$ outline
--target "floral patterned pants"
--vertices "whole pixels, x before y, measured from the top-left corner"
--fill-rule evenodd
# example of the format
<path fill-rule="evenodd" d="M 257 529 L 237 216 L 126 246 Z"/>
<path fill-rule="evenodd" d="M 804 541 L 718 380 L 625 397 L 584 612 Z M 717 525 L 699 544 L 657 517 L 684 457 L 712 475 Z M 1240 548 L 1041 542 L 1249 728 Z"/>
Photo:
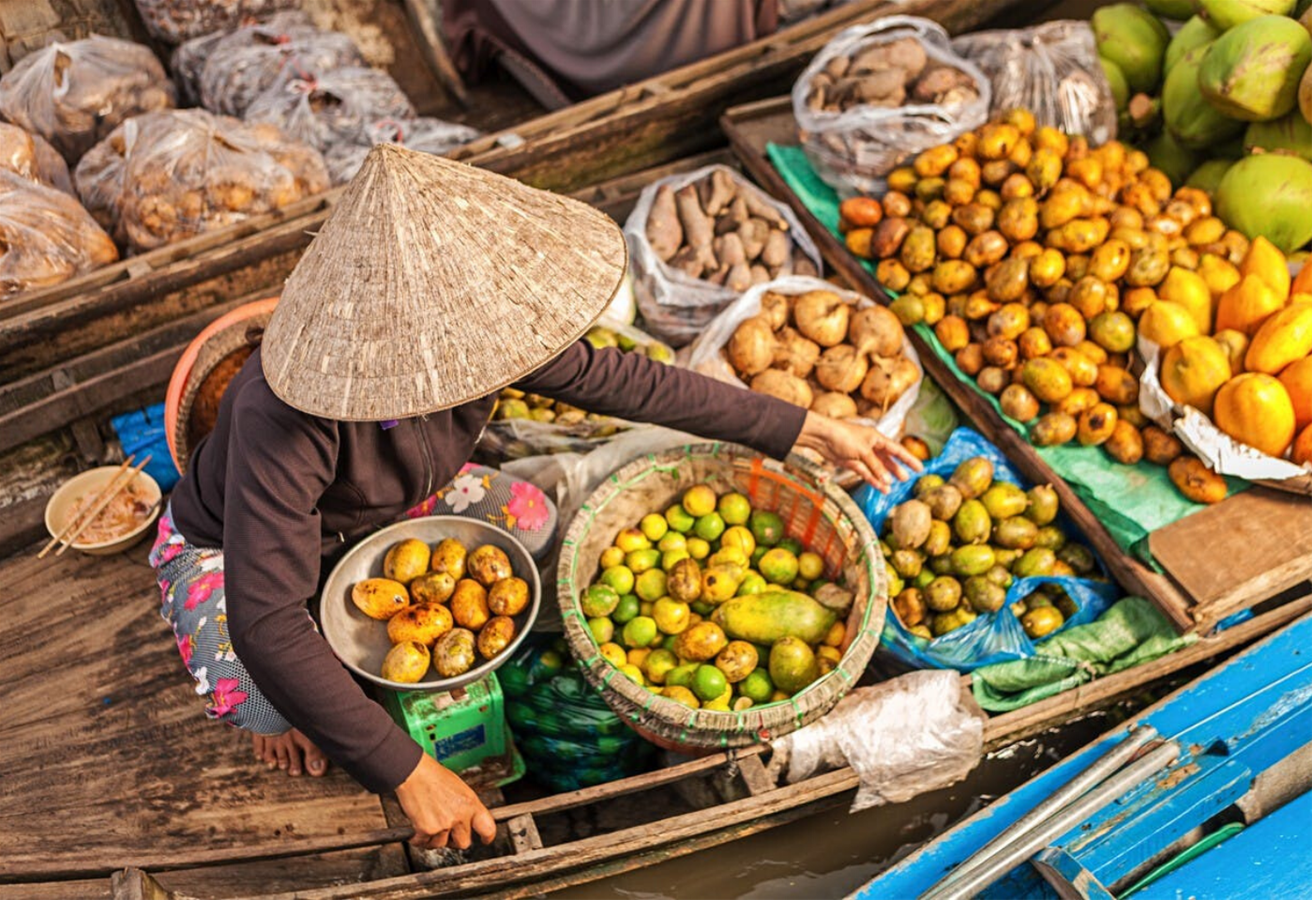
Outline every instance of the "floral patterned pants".
<path fill-rule="evenodd" d="M 175 529 L 170 507 L 159 520 L 158 536 L 149 557 L 161 591 L 161 615 L 171 626 L 184 664 L 195 680 L 197 694 L 207 698 L 206 716 L 260 734 L 282 734 L 292 726 L 260 691 L 234 651 L 228 634 L 223 550 L 192 545 Z M 407 518 L 453 514 L 497 524 L 517 537 L 540 563 L 547 555 L 555 538 L 557 508 L 538 488 L 489 468 L 467 464 L 450 484 L 406 513 Z"/>

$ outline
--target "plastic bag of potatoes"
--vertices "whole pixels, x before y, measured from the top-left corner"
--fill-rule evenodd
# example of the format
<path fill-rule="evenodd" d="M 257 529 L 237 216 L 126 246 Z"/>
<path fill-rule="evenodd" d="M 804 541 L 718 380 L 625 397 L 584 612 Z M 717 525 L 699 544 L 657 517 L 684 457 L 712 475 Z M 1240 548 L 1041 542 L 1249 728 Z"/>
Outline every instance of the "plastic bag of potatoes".
<path fill-rule="evenodd" d="M 0 122 L 0 167 L 28 179 L 57 189 L 71 195 L 75 195 L 67 165 L 51 144 L 38 135 L 34 135 L 15 125 Z"/>
<path fill-rule="evenodd" d="M 148 30 L 156 37 L 170 44 L 176 44 L 202 35 L 230 31 L 246 20 L 265 17 L 278 11 L 297 8 L 301 0 L 136 0 L 135 4 Z"/>
<path fill-rule="evenodd" d="M 240 222 L 253 216 L 283 208 L 329 188 L 328 172 L 320 154 L 312 148 L 286 138 L 274 125 L 247 123 L 199 110 L 179 110 L 148 114 L 127 121 L 86 155 L 75 171 L 76 188 L 88 210 L 123 243 L 135 250 L 147 250 Z"/>
<path fill-rule="evenodd" d="M 844 30 L 819 52 L 793 86 L 792 102 L 801 144 L 820 177 L 844 197 L 857 193 L 884 193 L 884 176 L 907 158 L 985 123 L 990 106 L 991 86 L 981 69 L 954 53 L 946 31 L 930 20 L 906 16 L 890 16 Z"/>
<path fill-rule="evenodd" d="M 118 259 L 118 252 L 111 239 L 82 207 L 70 196 L 0 166 L 0 301 L 27 290 L 49 287 Z"/>
<path fill-rule="evenodd" d="M 8 120 L 48 140 L 70 164 L 75 164 L 82 155 L 123 121 L 135 115 L 174 107 L 176 100 L 175 89 L 158 60 L 148 48 L 132 42 L 97 35 L 69 43 L 55 43 L 25 57 L 0 79 L 0 113 Z"/>

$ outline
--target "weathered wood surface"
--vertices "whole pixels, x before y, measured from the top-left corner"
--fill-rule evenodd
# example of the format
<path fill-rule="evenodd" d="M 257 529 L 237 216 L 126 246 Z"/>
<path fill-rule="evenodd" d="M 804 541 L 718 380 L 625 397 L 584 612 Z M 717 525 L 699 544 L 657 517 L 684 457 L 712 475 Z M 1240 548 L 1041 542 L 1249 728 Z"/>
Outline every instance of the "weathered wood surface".
<path fill-rule="evenodd" d="M 1190 612 L 1191 602 L 1170 580 L 1126 554 L 1066 481 L 1060 478 L 1025 439 L 1005 422 L 985 399 L 957 378 L 918 335 L 908 332 L 927 372 L 981 432 L 1010 458 L 1027 478 L 1038 483 L 1051 483 L 1058 492 L 1063 508 L 1123 587 L 1152 599 L 1182 632 L 1198 627 Z M 767 143 L 796 144 L 796 127 L 788 97 L 783 97 L 735 108 L 726 115 L 722 124 L 746 170 L 771 194 L 789 203 L 817 244 L 827 263 L 860 291 L 874 298 L 887 297 L 880 285 L 855 256 L 812 215 L 781 178 L 765 156 Z M 1252 599 L 1258 602 L 1270 593 Z"/>

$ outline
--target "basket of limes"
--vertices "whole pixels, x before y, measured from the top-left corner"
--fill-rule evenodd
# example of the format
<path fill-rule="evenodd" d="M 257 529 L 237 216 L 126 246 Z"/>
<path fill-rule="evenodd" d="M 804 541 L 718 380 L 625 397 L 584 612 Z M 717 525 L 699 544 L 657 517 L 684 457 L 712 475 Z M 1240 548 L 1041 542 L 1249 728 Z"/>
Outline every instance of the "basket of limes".
<path fill-rule="evenodd" d="M 585 675 L 620 717 L 655 744 L 684 753 L 701 753 L 772 740 L 822 716 L 856 683 L 878 644 L 887 606 L 887 578 L 873 530 L 846 493 L 821 468 L 796 455 L 778 463 L 735 444 L 700 444 L 642 457 L 617 471 L 584 503 L 566 533 L 559 562 L 558 595 L 568 642 Z"/>

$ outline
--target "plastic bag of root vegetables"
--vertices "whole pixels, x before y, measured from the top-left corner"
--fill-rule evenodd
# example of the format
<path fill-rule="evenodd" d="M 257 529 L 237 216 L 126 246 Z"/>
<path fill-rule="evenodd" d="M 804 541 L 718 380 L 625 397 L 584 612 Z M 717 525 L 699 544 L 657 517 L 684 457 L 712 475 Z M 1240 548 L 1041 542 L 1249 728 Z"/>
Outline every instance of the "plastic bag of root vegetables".
<path fill-rule="evenodd" d="M 1029 109 L 1039 125 L 1053 126 L 1068 134 L 1085 135 L 1094 147 L 1116 138 L 1117 118 L 1114 96 L 1099 61 L 1093 33 L 1088 21 L 1052 21 L 1028 29 L 983 31 L 963 35 L 953 40 L 951 49 L 980 68 L 991 81 L 991 110 Z"/>
<path fill-rule="evenodd" d="M 752 286 L 791 274 L 818 275 L 822 264 L 819 252 L 788 206 L 775 201 L 728 166 L 712 165 L 692 172 L 660 179 L 644 188 L 623 229 L 629 245 L 637 306 L 650 333 L 677 348 L 689 344 L 721 310 Z"/>
<path fill-rule="evenodd" d="M 901 346 L 890 353 L 860 333 L 861 325 L 849 314 L 842 339 L 834 348 L 849 344 L 856 350 L 848 364 L 853 367 L 850 391 L 835 390 L 844 386 L 826 376 L 829 386 L 817 381 L 817 366 L 823 355 L 821 347 L 796 330 L 792 310 L 776 312 L 777 317 L 770 323 L 772 359 L 761 370 L 787 374 L 801 383 L 789 381 L 788 386 L 806 394 L 786 396 L 774 386 L 756 382 L 755 377 L 743 377 L 731 362 L 730 345 L 740 325 L 771 307 L 782 297 L 786 301 L 810 292 L 826 291 L 860 311 L 877 305 L 872 299 L 816 278 L 792 276 L 753 287 L 720 313 L 707 327 L 687 351 L 687 367 L 719 380 L 768 393 L 801 405 L 818 412 L 872 426 L 894 440 L 901 438 L 907 416 L 918 398 L 924 374 L 917 353 L 891 313 L 884 324 L 897 324 L 894 335 L 901 333 Z M 888 373 L 881 379 L 875 370 Z"/>
<path fill-rule="evenodd" d="M 50 143 L 38 135 L 34 135 L 15 125 L 0 122 L 0 168 L 6 169 L 19 175 L 75 196 L 67 164 Z"/>
<path fill-rule="evenodd" d="M 151 34 L 170 44 L 179 44 L 189 39 L 217 32 L 231 31 L 246 21 L 266 17 L 283 10 L 296 9 L 300 4 L 300 0 L 135 0 L 135 4 L 144 23 Z"/>
<path fill-rule="evenodd" d="M 151 50 L 136 43 L 97 35 L 73 42 L 52 44 L 27 56 L 0 79 L 0 112 L 7 120 L 47 139 L 72 166 L 84 153 L 126 119 L 139 114 L 174 107 L 176 100 L 175 88 Z"/>
<path fill-rule="evenodd" d="M 990 108 L 991 86 L 981 69 L 953 52 L 946 30 L 930 20 L 905 16 L 890 16 L 844 30 L 819 52 L 793 86 L 792 104 L 802 146 L 819 176 L 842 196 L 885 193 L 885 175 L 907 159 L 985 123 Z"/>
<path fill-rule="evenodd" d="M 84 156 L 75 173 L 76 188 L 88 210 L 123 243 L 135 250 L 149 250 L 283 208 L 329 188 L 328 172 L 319 151 L 287 138 L 273 125 L 251 123 L 194 109 L 152 113 L 129 120 Z"/>
<path fill-rule="evenodd" d="M 392 143 L 436 155 L 442 155 L 480 136 L 481 132 L 474 128 L 429 117 L 410 119 L 383 119 L 368 123 L 362 131 L 363 142 L 341 142 L 326 149 L 325 158 L 334 184 L 341 184 L 350 180 L 359 169 L 371 148 L 379 143 Z"/>
<path fill-rule="evenodd" d="M 114 243 L 78 202 L 67 194 L 0 167 L 0 301 L 27 290 L 49 287 L 117 260 L 118 253 Z"/>

